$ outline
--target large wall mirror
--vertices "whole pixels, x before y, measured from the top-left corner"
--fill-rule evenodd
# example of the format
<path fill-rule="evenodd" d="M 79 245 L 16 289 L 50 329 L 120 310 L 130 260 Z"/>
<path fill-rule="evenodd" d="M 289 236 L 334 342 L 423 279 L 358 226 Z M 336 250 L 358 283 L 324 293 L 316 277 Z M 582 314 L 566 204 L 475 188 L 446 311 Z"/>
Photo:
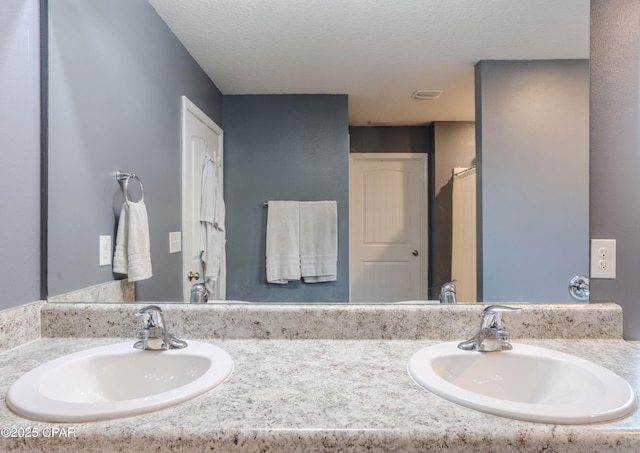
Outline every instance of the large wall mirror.
<path fill-rule="evenodd" d="M 223 130 L 226 219 L 226 301 L 269 302 L 348 302 L 356 281 L 350 281 L 354 197 L 349 185 L 355 156 L 423 154 L 425 173 L 421 247 L 408 250 L 421 261 L 422 290 L 412 300 L 437 299 L 440 286 L 455 277 L 462 288 L 474 287 L 468 301 L 554 303 L 573 303 L 567 287 L 572 276 L 589 274 L 589 0 L 539 1 L 402 0 L 391 6 L 386 2 L 325 2 L 316 5 L 272 0 L 259 5 L 233 1 L 212 2 L 155 0 L 56 0 L 48 2 L 47 44 L 48 60 L 48 294 L 52 301 L 183 301 L 183 258 L 169 239 L 182 228 L 181 98 L 186 97 Z M 338 202 L 338 279 L 327 283 L 267 285 L 265 271 L 266 200 L 334 200 Z M 143 183 L 151 249 L 152 277 L 126 286 L 110 265 L 100 264 L 100 236 L 110 236 L 112 255 L 123 197 L 122 185 L 115 179 L 118 170 L 137 174 Z M 443 90 L 435 100 L 415 100 L 410 96 L 417 89 Z M 470 167 L 475 179 L 464 199 L 458 181 Z M 471 233 L 476 246 L 455 247 L 452 238 Z M 462 218 L 457 208 L 472 199 L 476 215 Z M 385 270 L 370 281 L 382 281 L 392 273 Z M 140 197 L 132 183 L 131 197 Z"/>

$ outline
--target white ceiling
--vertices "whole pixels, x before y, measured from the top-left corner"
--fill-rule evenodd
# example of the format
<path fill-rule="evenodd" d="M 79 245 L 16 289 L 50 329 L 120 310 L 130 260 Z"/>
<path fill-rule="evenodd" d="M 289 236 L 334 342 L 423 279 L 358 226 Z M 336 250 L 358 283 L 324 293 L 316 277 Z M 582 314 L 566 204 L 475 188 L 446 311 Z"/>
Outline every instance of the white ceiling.
<path fill-rule="evenodd" d="M 433 121 L 474 120 L 474 66 L 479 60 L 589 58 L 590 0 L 148 0 L 223 94 L 282 94 L 321 93 L 349 95 L 349 121 L 351 125 L 364 125 L 373 120 L 390 120 L 395 125 L 426 124 Z M 409 98 L 415 89 L 443 89 L 445 94 L 433 101 L 417 101 Z"/>

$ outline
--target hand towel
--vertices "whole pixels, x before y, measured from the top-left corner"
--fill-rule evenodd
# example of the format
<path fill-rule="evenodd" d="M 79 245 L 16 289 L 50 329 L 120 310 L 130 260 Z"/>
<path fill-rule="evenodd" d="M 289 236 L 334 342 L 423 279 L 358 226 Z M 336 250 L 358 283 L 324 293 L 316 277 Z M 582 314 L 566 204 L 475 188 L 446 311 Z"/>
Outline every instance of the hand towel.
<path fill-rule="evenodd" d="M 293 280 L 299 280 L 301 276 L 300 271 L 299 228 L 299 201 L 268 201 L 268 208 L 266 242 L 266 271 L 268 283 L 285 284 Z"/>
<path fill-rule="evenodd" d="M 318 201 L 316 202 L 301 202 L 299 210 L 300 226 L 300 247 L 301 275 L 305 283 L 315 283 L 333 281 L 337 281 L 337 201 Z"/>
<path fill-rule="evenodd" d="M 116 242 L 113 260 L 113 273 L 128 275 L 128 270 L 127 245 L 128 241 L 127 236 L 128 230 L 127 211 L 128 211 L 126 201 L 122 206 L 120 212 L 116 237 Z"/>
<path fill-rule="evenodd" d="M 221 278 L 224 266 L 225 228 L 225 207 L 222 192 L 217 178 L 215 161 L 206 154 L 203 166 L 201 193 L 200 222 L 201 226 L 200 231 L 201 255 L 204 267 L 204 279 L 205 285 L 212 298 L 219 299 L 225 299 L 224 286 L 220 288 Z"/>
<path fill-rule="evenodd" d="M 127 275 L 129 282 L 134 282 L 150 278 L 152 275 L 152 267 L 150 257 L 150 248 L 148 219 L 146 207 L 143 201 L 137 202 L 125 202 L 121 210 L 116 240 L 116 247 L 114 255 L 113 272 Z"/>

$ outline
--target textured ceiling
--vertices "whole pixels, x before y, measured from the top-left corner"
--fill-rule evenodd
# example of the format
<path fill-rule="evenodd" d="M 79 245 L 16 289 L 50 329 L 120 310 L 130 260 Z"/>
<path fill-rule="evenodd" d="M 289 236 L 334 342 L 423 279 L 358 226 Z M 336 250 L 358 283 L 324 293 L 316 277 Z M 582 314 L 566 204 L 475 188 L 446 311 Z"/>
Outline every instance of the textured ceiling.
<path fill-rule="evenodd" d="M 389 120 L 395 125 L 425 124 L 435 120 L 474 120 L 473 83 L 474 66 L 479 60 L 589 58 L 590 0 L 148 0 L 177 37 L 224 94 L 249 94 L 324 93 L 349 95 L 349 120 L 351 125 L 366 125 L 368 121 Z M 415 89 L 443 89 L 445 94 L 433 101 L 417 101 L 409 98 Z"/>

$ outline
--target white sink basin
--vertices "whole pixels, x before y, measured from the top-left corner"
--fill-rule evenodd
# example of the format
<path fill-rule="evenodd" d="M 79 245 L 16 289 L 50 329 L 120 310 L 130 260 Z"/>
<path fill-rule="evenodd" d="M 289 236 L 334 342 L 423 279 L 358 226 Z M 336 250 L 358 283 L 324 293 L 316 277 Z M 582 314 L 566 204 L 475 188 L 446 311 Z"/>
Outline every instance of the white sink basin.
<path fill-rule="evenodd" d="M 215 345 L 189 340 L 187 348 L 162 351 L 149 351 L 133 349 L 133 342 L 120 343 L 86 350 L 65 356 L 46 363 L 30 371 L 18 379 L 10 388 L 6 396 L 6 404 L 19 415 L 30 419 L 52 422 L 82 422 L 112 419 L 142 414 L 178 404 L 204 393 L 225 381 L 232 374 L 233 362 L 228 353 Z"/>
<path fill-rule="evenodd" d="M 613 372 L 591 362 L 566 354 L 543 348 L 514 343 L 512 351 L 490 352 L 465 351 L 457 348 L 458 342 L 449 342 L 425 348 L 415 353 L 408 362 L 408 373 L 416 383 L 439 396 L 464 406 L 496 415 L 534 422 L 561 424 L 578 424 L 610 421 L 630 415 L 636 408 L 634 393 L 629 384 Z"/>

